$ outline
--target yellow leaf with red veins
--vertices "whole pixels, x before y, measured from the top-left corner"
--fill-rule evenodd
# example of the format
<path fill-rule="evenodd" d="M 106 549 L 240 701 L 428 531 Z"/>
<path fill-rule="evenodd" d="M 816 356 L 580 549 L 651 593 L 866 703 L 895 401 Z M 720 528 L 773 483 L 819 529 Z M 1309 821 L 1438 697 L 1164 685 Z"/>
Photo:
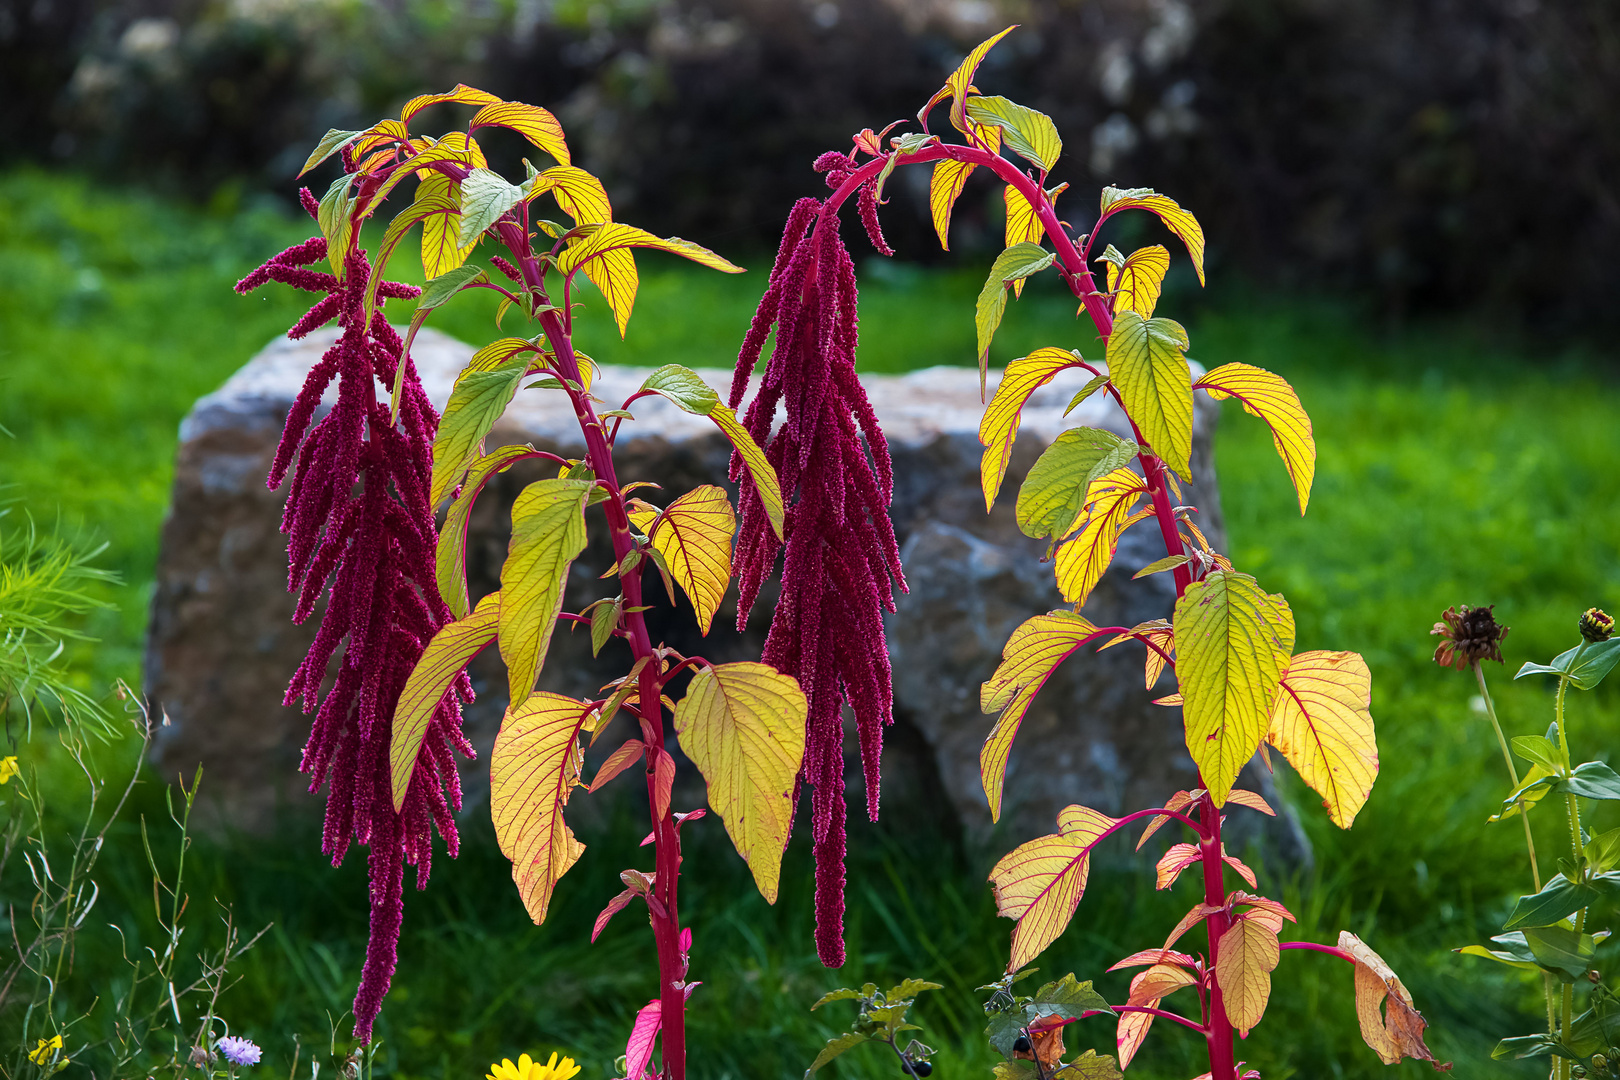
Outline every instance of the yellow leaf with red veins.
<path fill-rule="evenodd" d="M 980 705 L 982 713 L 1000 711 L 995 725 L 980 752 L 981 777 L 993 820 L 999 820 L 1008 757 L 1020 725 L 1036 695 L 1058 665 L 1098 632 L 1086 618 L 1064 610 L 1029 619 L 1015 630 L 1003 648 L 1003 658 L 990 679 L 982 684 Z"/>
<path fill-rule="evenodd" d="M 1222 993 L 1229 1021 L 1244 1037 L 1262 1018 L 1269 1000 L 1272 972 L 1279 962 L 1280 948 L 1276 930 L 1261 920 L 1244 915 L 1236 918 L 1218 941 L 1215 976 Z"/>
<path fill-rule="evenodd" d="M 1121 210 L 1134 208 L 1148 210 L 1159 216 L 1161 220 L 1186 246 L 1202 286 L 1205 280 L 1203 261 L 1205 241 L 1201 227 L 1193 215 L 1181 207 L 1172 199 L 1148 189 L 1119 189 L 1105 186 L 1101 196 L 1101 209 L 1105 217 Z"/>
<path fill-rule="evenodd" d="M 1430 1062 L 1440 1069 L 1449 1069 L 1451 1065 L 1438 1063 L 1422 1038 L 1427 1023 L 1414 1007 L 1411 995 L 1386 962 L 1355 935 L 1345 931 L 1339 935 L 1338 947 L 1355 958 L 1355 986 L 1357 1011 L 1363 1038 L 1385 1064 L 1394 1064 L 1407 1057 Z"/>
<path fill-rule="evenodd" d="M 937 162 L 930 178 L 929 200 L 932 219 L 943 249 L 948 251 L 948 230 L 954 203 L 962 192 L 969 177 L 976 166 L 972 163 L 945 158 Z"/>
<path fill-rule="evenodd" d="M 1379 768 L 1373 719 L 1370 714 L 1370 672 L 1362 657 L 1352 652 L 1311 651 L 1292 657 L 1281 680 L 1282 688 L 1274 700 L 1266 741 L 1280 750 L 1304 781 L 1322 797 L 1331 821 L 1348 830 L 1369 796 Z"/>
<path fill-rule="evenodd" d="M 560 163 L 566 165 L 572 161 L 562 127 L 552 113 L 540 107 L 516 102 L 498 101 L 482 107 L 470 123 L 470 130 L 485 126 L 501 126 L 517 132 L 538 148 L 550 155 Z"/>
<path fill-rule="evenodd" d="M 1168 849 L 1157 865 L 1156 870 L 1156 890 L 1167 890 L 1175 881 L 1183 869 L 1199 861 L 1200 853 L 1198 846 L 1187 843 L 1177 843 Z"/>
<path fill-rule="evenodd" d="M 490 93 L 459 83 L 451 92 L 421 95 L 409 100 L 401 111 L 401 120 L 408 122 L 425 107 L 440 103 L 454 103 L 478 105 L 483 106 L 501 102 L 501 99 Z"/>
<path fill-rule="evenodd" d="M 1160 244 L 1135 250 L 1129 257 L 1123 257 L 1111 246 L 1101 259 L 1107 263 L 1107 279 L 1109 291 L 1114 294 L 1113 311 L 1133 310 L 1145 319 L 1150 319 L 1162 292 L 1162 283 L 1170 264 L 1169 251 Z"/>
<path fill-rule="evenodd" d="M 420 181 L 416 194 L 416 203 L 430 203 L 432 210 L 423 216 L 421 251 L 424 277 L 429 280 L 439 277 L 463 265 L 478 242 L 478 237 L 465 245 L 459 244 L 460 185 L 438 172 L 430 172 Z"/>
<path fill-rule="evenodd" d="M 1013 932 L 1008 972 L 1026 966 L 1066 929 L 1083 894 L 1088 876 L 1090 850 L 1116 824 L 1114 819 L 1088 808 L 1072 804 L 1059 814 L 1059 832 L 1023 844 L 997 862 L 990 875 L 999 914 L 1019 921 Z"/>
<path fill-rule="evenodd" d="M 950 114 L 951 124 L 966 135 L 973 127 L 966 114 L 966 98 L 972 86 L 974 76 L 979 66 L 992 47 L 1015 28 L 1015 24 L 1006 28 L 978 45 L 966 56 L 941 89 L 932 96 L 918 114 L 919 122 L 925 123 L 927 114 L 936 104 L 947 99 L 951 101 Z M 994 128 L 996 135 L 1000 136 L 1000 128 Z"/>
<path fill-rule="evenodd" d="M 577 224 L 598 224 L 612 221 L 612 208 L 604 187 L 598 178 L 583 169 L 570 165 L 557 165 L 537 173 L 528 196 L 530 200 L 544 192 L 550 192 L 562 210 Z"/>
<path fill-rule="evenodd" d="M 1314 480 L 1316 449 L 1311 421 L 1293 387 L 1280 376 L 1249 364 L 1230 363 L 1216 368 L 1199 378 L 1193 389 L 1202 389 L 1218 400 L 1230 397 L 1238 400 L 1246 412 L 1263 420 L 1271 431 L 1276 449 L 1285 465 L 1296 491 L 1301 514 L 1305 513 Z"/>
<path fill-rule="evenodd" d="M 739 854 L 746 860 L 762 895 L 773 904 L 778 892 L 781 860 L 793 814 L 792 794 L 803 757 L 808 704 L 797 680 L 763 663 L 741 662 L 712 666 L 694 677 L 673 715 L 682 750 L 695 762 L 707 783 L 709 805 L 720 815 Z"/>
<path fill-rule="evenodd" d="M 1054 560 L 1055 577 L 1064 599 L 1078 607 L 1084 604 L 1112 563 L 1123 531 L 1131 524 L 1132 512 L 1147 490 L 1145 482 L 1128 466 L 1123 466 L 1091 482 L 1084 497 L 1088 511 L 1076 517 L 1075 525 L 1085 522 L 1076 535 L 1059 543 Z"/>
<path fill-rule="evenodd" d="M 1137 625 L 1127 632 L 1113 639 L 1098 649 L 1108 648 L 1128 640 L 1142 640 L 1145 646 L 1158 646 L 1145 648 L 1145 663 L 1144 670 L 1145 688 L 1151 690 L 1159 679 L 1167 663 L 1166 656 L 1173 651 L 1174 635 L 1170 622 L 1164 619 L 1154 619 Z"/>
<path fill-rule="evenodd" d="M 1034 392 L 1051 381 L 1059 371 L 1079 365 L 1081 361 L 1078 353 L 1055 347 L 1044 347 L 1009 363 L 981 421 L 978 438 L 985 449 L 981 462 L 981 480 L 987 512 L 992 509 L 1004 477 L 1021 424 L 1021 411 Z"/>
<path fill-rule="evenodd" d="M 1110 376 L 1125 409 L 1155 454 L 1184 479 L 1189 478 L 1193 412 L 1193 394 L 1190 368 L 1184 354 L 1189 343 L 1185 330 L 1179 323 L 1163 318 L 1146 319 L 1132 309 L 1118 313 L 1107 343 L 1106 358 Z"/>
<path fill-rule="evenodd" d="M 707 267 L 730 273 L 740 273 L 744 270 L 698 244 L 677 237 L 661 238 L 644 230 L 623 223 L 605 222 L 588 235 L 572 240 L 558 256 L 557 268 L 565 277 L 581 267 L 602 293 L 614 314 L 622 336 L 634 305 L 640 279 L 630 249 L 641 247 L 676 254 Z"/>
<path fill-rule="evenodd" d="M 586 527 L 583 513 L 591 484 L 577 480 L 551 479 L 533 482 L 519 494 L 512 507 L 513 529 L 507 558 L 502 567 L 499 609 L 499 646 L 508 670 L 510 702 L 527 699 L 543 666 L 560 608 L 570 566 L 586 545 Z"/>
<path fill-rule="evenodd" d="M 1275 817 L 1276 813 L 1264 799 L 1256 793 L 1241 789 L 1232 789 L 1228 795 L 1228 802 L 1250 808 L 1271 816 Z"/>
<path fill-rule="evenodd" d="M 1158 1009 L 1164 997 L 1180 989 L 1195 985 L 1198 980 L 1192 973 L 1178 966 L 1167 964 L 1157 964 L 1135 976 L 1132 980 L 1127 1004 Z M 1116 1036 L 1120 1068 L 1125 1069 L 1141 1046 L 1155 1017 L 1152 1013 L 1122 1012 L 1119 1016 Z"/>
<path fill-rule="evenodd" d="M 1025 242 L 1038 243 L 1044 238 L 1045 232 L 1036 210 L 1014 186 L 1006 185 L 1004 189 L 1006 248 Z M 1013 284 L 1015 296 L 1020 296 L 1026 279 L 1018 279 Z"/>
<path fill-rule="evenodd" d="M 731 552 L 736 519 L 726 491 L 714 485 L 702 485 L 671 503 L 658 520 L 650 539 L 654 548 L 662 554 L 671 574 L 692 602 L 702 633 L 706 635 L 731 579 Z"/>
<path fill-rule="evenodd" d="M 1177 650 L 1177 674 L 1183 699 L 1186 745 L 1217 807 L 1223 805 L 1240 770 L 1255 753 L 1268 730 L 1272 707 L 1294 639 L 1293 617 L 1282 597 L 1265 593 L 1253 578 L 1242 573 L 1215 571 L 1187 588 L 1175 606 L 1174 625 Z"/>
<path fill-rule="evenodd" d="M 498 592 L 483 597 L 474 613 L 443 626 L 434 635 L 409 675 L 397 701 L 390 733 L 390 764 L 393 804 L 396 812 L 402 808 L 424 739 L 434 715 L 452 684 L 476 655 L 497 637 Z"/>
<path fill-rule="evenodd" d="M 513 864 L 513 880 L 534 923 L 544 922 L 557 880 L 579 859 L 584 849 L 563 820 L 563 809 L 579 779 L 582 754 L 578 737 L 590 714 L 589 704 L 551 693 L 537 692 L 506 712 L 491 757 L 491 813 L 500 849 Z"/>
<path fill-rule="evenodd" d="M 1164 805 L 1163 809 L 1175 812 L 1183 811 L 1197 801 L 1203 794 L 1202 788 L 1192 791 L 1182 790 L 1175 793 Z M 1152 818 L 1139 839 L 1136 850 L 1140 850 L 1149 838 L 1172 818 L 1163 814 Z"/>

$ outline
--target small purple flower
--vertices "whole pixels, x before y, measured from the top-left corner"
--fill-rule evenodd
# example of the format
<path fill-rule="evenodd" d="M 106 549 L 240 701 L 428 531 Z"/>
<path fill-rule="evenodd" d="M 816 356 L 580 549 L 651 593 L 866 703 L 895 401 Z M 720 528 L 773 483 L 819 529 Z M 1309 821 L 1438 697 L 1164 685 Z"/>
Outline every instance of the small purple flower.
<path fill-rule="evenodd" d="M 248 1039 L 234 1036 L 226 1036 L 217 1041 L 216 1048 L 231 1064 L 239 1066 L 253 1066 L 260 1062 L 262 1055 L 261 1048 Z"/>

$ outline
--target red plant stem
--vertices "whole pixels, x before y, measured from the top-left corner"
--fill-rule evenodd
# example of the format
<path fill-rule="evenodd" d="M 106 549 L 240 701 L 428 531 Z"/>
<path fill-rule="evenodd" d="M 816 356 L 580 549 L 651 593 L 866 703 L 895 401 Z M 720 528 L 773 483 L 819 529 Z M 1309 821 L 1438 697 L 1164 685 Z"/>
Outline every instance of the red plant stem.
<path fill-rule="evenodd" d="M 685 1080 L 684 1024 L 686 964 L 680 944 L 677 890 L 681 858 L 678 834 L 671 807 L 659 815 L 654 763 L 664 749 L 661 695 L 664 674 L 655 659 L 640 668 L 638 716 L 648 745 L 646 779 L 653 819 L 656 873 L 653 893 L 663 907 L 661 913 L 649 904 L 660 968 L 661 1031 L 663 1071 L 667 1080 Z M 572 389 L 567 380 L 582 386 L 578 360 L 560 312 L 552 308 L 539 316 L 587 444 L 587 458 L 608 498 L 603 502 L 616 560 L 620 566 L 634 545 L 624 497 L 621 493 L 605 428 L 588 396 Z M 624 628 L 636 660 L 656 657 L 642 611 L 641 565 L 620 576 L 624 602 Z M 504 221 L 497 229 L 518 262 L 527 286 L 546 304 L 542 269 L 521 227 Z"/>
<path fill-rule="evenodd" d="M 1206 1028 L 1201 1024 L 1179 1015 L 1168 1011 L 1146 1006 L 1122 1005 L 1124 1006 L 1111 1006 L 1109 1010 L 1093 1010 L 1082 1013 L 1083 1018 L 1095 1015 L 1116 1015 L 1122 1013 L 1143 1013 L 1176 1022 L 1202 1034 L 1207 1034 Z"/>
<path fill-rule="evenodd" d="M 1334 956 L 1346 962 L 1353 964 L 1359 962 L 1349 953 L 1339 947 L 1303 941 L 1281 943 L 1280 948 L 1284 950 L 1306 950 L 1319 952 Z"/>
<path fill-rule="evenodd" d="M 1221 909 L 1207 916 L 1208 950 L 1207 970 L 1213 974 L 1218 970 L 1218 942 L 1230 926 L 1230 917 L 1225 907 L 1224 867 L 1221 836 L 1221 814 L 1207 791 L 1201 798 L 1201 818 L 1205 827 L 1200 853 L 1205 885 L 1205 903 Z M 1236 1080 L 1233 1031 L 1225 1010 L 1223 997 L 1218 978 L 1209 979 L 1209 1021 L 1206 1039 L 1211 1070 L 1211 1080 Z"/>

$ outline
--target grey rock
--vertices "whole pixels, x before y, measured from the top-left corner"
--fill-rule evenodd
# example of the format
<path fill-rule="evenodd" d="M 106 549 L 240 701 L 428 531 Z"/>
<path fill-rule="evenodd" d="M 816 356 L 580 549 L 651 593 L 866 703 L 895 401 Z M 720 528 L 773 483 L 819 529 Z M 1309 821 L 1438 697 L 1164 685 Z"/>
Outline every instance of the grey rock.
<path fill-rule="evenodd" d="M 324 330 L 298 343 L 279 338 L 194 408 L 182 424 L 172 508 L 164 527 L 146 660 L 146 691 L 166 716 L 152 758 L 165 775 L 206 767 L 205 803 L 216 824 L 252 831 L 268 828 L 279 808 L 309 805 L 296 768 L 308 721 L 281 703 L 282 691 L 312 638 L 316 621 L 294 625 L 279 523 L 285 492 L 268 491 L 263 481 L 294 394 L 336 332 Z M 1032 615 L 1062 606 L 1043 547 L 1018 531 L 1012 509 L 1019 483 L 1042 449 L 1068 426 L 1091 425 L 1130 434 L 1125 416 L 1104 397 L 1061 415 L 1086 373 L 1064 372 L 1030 399 L 998 506 L 986 515 L 979 487 L 979 378 L 973 369 L 940 368 L 863 379 L 890 442 L 897 477 L 893 514 L 910 588 L 888 623 L 896 681 L 896 722 L 886 750 L 885 816 L 934 815 L 940 784 L 969 839 L 988 840 L 991 828 L 978 774 L 978 751 L 993 719 L 978 712 L 978 684 L 991 673 L 1011 629 Z M 1040 694 L 1013 752 L 1000 840 L 1018 841 L 1050 830 L 1058 808 L 1077 801 L 1110 813 L 1149 804 L 1195 782 L 1181 739 L 1179 709 L 1154 706 L 1142 682 L 1141 649 L 1127 646 L 1069 661 Z M 725 485 L 729 448 L 709 423 L 656 398 L 638 401 L 617 445 L 619 477 L 656 481 L 670 499 L 704 482 Z M 1131 583 L 1130 575 L 1159 556 L 1157 534 L 1147 521 L 1125 534 L 1117 563 L 1085 608 L 1094 622 L 1127 625 L 1168 614 L 1174 598 L 1167 574 Z M 547 471 L 524 462 L 494 479 L 473 511 L 467 561 L 474 598 L 496 588 L 515 494 Z M 661 607 L 650 613 L 654 638 L 717 662 L 758 657 L 774 595 L 762 596 L 745 631 L 736 631 L 733 594 L 703 639 L 688 614 Z M 567 456 L 584 452 L 571 411 L 559 393 L 522 390 L 491 438 L 491 444 L 526 442 Z M 541 688 L 590 697 L 628 666 L 621 642 L 592 658 L 586 634 L 558 631 L 542 677 Z M 488 796 L 484 765 L 506 702 L 499 660 L 486 654 L 472 668 L 479 699 L 466 713 L 467 730 L 482 759 L 463 769 L 469 814 Z M 1210 452 L 1216 407 L 1200 394 L 1195 417 L 1192 502 L 1213 544 L 1225 539 Z M 427 329 L 417 337 L 412 353 L 430 397 L 442 405 L 471 348 Z M 599 576 L 613 562 L 603 529 L 592 529 L 595 539 L 574 566 L 566 603 L 575 610 L 603 593 Z M 592 392 L 615 403 L 639 388 L 645 369 L 605 367 Z M 1281 823 L 1268 833 L 1284 855 L 1298 859 L 1307 850 L 1295 824 Z M 699 373 L 724 393 L 730 371 Z M 593 813 L 583 798 L 570 805 L 571 816 Z M 860 770 L 851 769 L 851 799 L 859 797 Z M 702 791 L 688 787 L 676 801 L 697 802 Z"/>

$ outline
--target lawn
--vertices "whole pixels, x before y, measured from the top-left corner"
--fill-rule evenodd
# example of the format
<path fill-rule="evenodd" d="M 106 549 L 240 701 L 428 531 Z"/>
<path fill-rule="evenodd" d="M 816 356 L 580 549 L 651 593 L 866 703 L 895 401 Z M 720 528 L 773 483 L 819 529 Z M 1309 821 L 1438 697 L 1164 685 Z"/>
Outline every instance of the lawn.
<path fill-rule="evenodd" d="M 1228 405 L 1216 445 L 1234 560 L 1292 603 L 1300 648 L 1358 649 L 1372 666 L 1383 773 L 1353 832 L 1333 830 L 1307 790 L 1288 786 L 1317 847 L 1313 874 L 1261 882 L 1300 916 L 1299 935 L 1321 941 L 1346 927 L 1370 939 L 1401 973 L 1431 1022 L 1432 1045 L 1464 1075 L 1538 1076 L 1544 1067 L 1487 1064 L 1496 1035 L 1536 1030 L 1540 984 L 1449 950 L 1493 934 L 1526 876 L 1516 827 L 1483 824 L 1503 791 L 1501 760 L 1466 675 L 1434 666 L 1429 628 L 1448 603 L 1491 603 L 1512 631 L 1492 687 L 1511 734 L 1540 733 L 1551 718 L 1546 685 L 1508 681 L 1524 659 L 1544 660 L 1573 642 L 1575 617 L 1588 605 L 1620 607 L 1620 395 L 1613 355 L 1490 333 L 1458 320 L 1386 330 L 1340 302 L 1197 290 L 1173 279 L 1160 311 L 1188 323 L 1195 357 L 1208 366 L 1242 359 L 1292 379 L 1314 419 L 1320 464 L 1309 516 L 1302 519 L 1269 437 L 1257 422 Z M 140 644 L 178 424 L 192 400 L 216 386 L 303 309 L 285 290 L 235 298 L 228 286 L 261 258 L 308 231 L 272 207 L 193 210 L 44 173 L 0 176 L 0 425 L 0 475 L 21 507 L 107 548 L 100 562 L 124 576 L 111 610 L 90 623 L 104 643 L 72 656 L 84 686 L 101 693 L 115 676 L 138 681 Z M 767 908 L 720 837 L 698 831 L 688 865 L 686 912 L 697 928 L 692 1055 L 695 1077 L 797 1077 L 843 1015 L 806 1012 L 828 987 L 916 975 L 946 984 L 918 1010 L 941 1054 L 936 1077 L 987 1075 L 976 987 L 999 974 L 1010 924 L 996 919 L 982 875 L 996 853 L 863 825 L 852 829 L 850 965 L 832 974 L 813 961 L 807 849 L 790 847 L 780 904 Z M 585 1080 L 609 1077 L 632 1014 L 653 989 L 644 930 L 624 917 L 591 946 L 587 931 L 611 884 L 597 869 L 634 863 L 638 827 L 627 818 L 584 836 L 594 858 L 564 881 L 544 929 L 529 925 L 485 822 L 472 818 L 460 861 L 440 863 L 427 894 L 409 899 L 399 973 L 381 1022 L 377 1075 L 472 1077 L 498 1057 L 560 1048 L 581 1058 Z M 201 843 L 194 851 L 190 953 L 215 934 L 213 899 L 232 905 L 240 925 L 275 925 L 244 961 L 223 1005 L 236 1030 L 265 1044 L 271 1072 L 287 1071 L 296 1039 L 325 1051 L 329 1021 L 347 1008 L 364 943 L 365 892 L 361 859 L 333 872 L 319 855 L 317 828 L 297 819 L 271 842 Z M 694 272 L 648 257 L 628 339 L 604 330 L 583 344 L 599 362 L 729 366 L 764 279 L 764 258 L 741 278 Z M 1422 1075 L 1426 1067 L 1382 1068 L 1356 1035 L 1349 973 L 1325 957 L 1287 957 L 1266 1021 L 1240 1052 L 1269 1079 Z M 972 304 L 984 267 L 937 271 L 884 263 L 863 271 L 863 365 L 874 372 L 972 360 Z M 1072 930 L 1041 960 L 1042 973 L 1096 976 L 1106 960 L 1155 941 L 1192 900 L 1188 884 L 1159 895 L 1145 878 L 1099 870 Z M 117 922 L 136 946 L 150 940 L 151 887 L 135 828 L 115 831 L 73 978 L 80 1006 L 118 984 Z M 1096 350 L 1063 296 L 1034 286 L 1008 312 L 997 360 L 1049 343 Z M 1577 748 L 1602 757 L 1620 736 L 1620 693 L 1611 685 L 1574 699 L 1570 721 Z M 1157 1030 L 1131 1075 L 1180 1080 L 1202 1071 L 1192 1038 Z M 468 340 L 490 333 L 489 310 L 475 302 L 449 308 L 437 325 Z M 856 1051 L 834 1068 L 846 1076 L 893 1076 L 894 1063 Z M 135 798 L 155 834 L 162 834 L 162 788 L 151 782 Z M 1537 839 L 1545 853 L 1560 843 L 1554 815 L 1540 814 Z M 1069 1041 L 1109 1048 L 1112 1031 L 1098 1025 Z M 1123 977 L 1101 975 L 1103 993 L 1123 997 Z M 14 866 L 2 885 L 10 902 L 21 896 Z M 113 768 L 129 743 L 102 751 Z M 1620 824 L 1602 808 L 1595 827 Z"/>

